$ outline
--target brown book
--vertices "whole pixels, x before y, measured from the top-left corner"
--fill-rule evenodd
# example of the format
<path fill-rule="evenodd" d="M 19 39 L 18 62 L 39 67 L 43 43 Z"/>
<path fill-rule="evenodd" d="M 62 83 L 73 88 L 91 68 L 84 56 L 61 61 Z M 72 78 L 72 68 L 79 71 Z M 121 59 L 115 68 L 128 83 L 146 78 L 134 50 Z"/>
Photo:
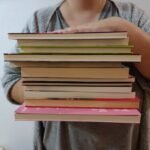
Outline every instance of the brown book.
<path fill-rule="evenodd" d="M 51 62 L 35 61 L 10 61 L 10 65 L 13 67 L 39 67 L 43 68 L 41 67 L 45 68 L 47 67 L 54 68 L 52 67 L 57 68 L 58 66 L 58 68 L 62 67 L 65 68 L 63 67 L 68 68 L 97 68 L 102 67 L 100 68 L 104 67 L 108 68 L 109 67 L 115 68 L 115 67 L 119 68 L 117 67 L 123 67 L 123 65 L 119 62 L 68 62 L 70 63 L 66 62 Z"/>
<path fill-rule="evenodd" d="M 128 78 L 129 74 L 129 68 L 125 67 L 121 67 L 123 68 L 90 68 L 21 68 L 21 73 L 22 77 L 44 77 L 61 78 L 90 78 L 94 79 L 105 78 L 103 79 L 110 78 L 116 78 L 114 79 L 121 78 Z"/>
<path fill-rule="evenodd" d="M 78 100 L 71 99 L 73 100 L 65 99 L 25 99 L 24 103 L 26 106 L 43 107 L 69 107 L 86 108 L 119 108 L 124 108 L 122 109 L 128 108 L 132 108 L 138 109 L 139 107 L 139 99 L 136 97 L 132 99 L 103 99 L 99 98 L 95 99 L 76 99 Z"/>

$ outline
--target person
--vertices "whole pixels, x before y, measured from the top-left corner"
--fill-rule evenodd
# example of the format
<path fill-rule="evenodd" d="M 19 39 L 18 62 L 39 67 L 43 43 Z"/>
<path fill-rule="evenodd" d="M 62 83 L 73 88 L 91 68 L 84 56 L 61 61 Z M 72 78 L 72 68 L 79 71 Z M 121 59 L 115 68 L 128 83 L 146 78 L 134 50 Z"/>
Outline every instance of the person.
<path fill-rule="evenodd" d="M 149 118 L 150 112 L 149 113 L 150 103 L 149 101 L 150 97 L 150 68 L 149 70 L 150 62 L 150 19 L 143 10 L 139 9 L 138 7 L 131 3 L 116 2 L 111 0 L 65 0 L 52 7 L 43 8 L 35 12 L 22 32 L 28 33 L 37 32 L 49 32 L 53 31 L 59 33 L 89 32 L 118 31 L 127 31 L 130 39 L 130 44 L 134 45 L 133 52 L 142 55 L 142 62 L 138 63 L 130 64 L 131 73 L 136 77 L 136 81 L 134 85 L 134 88 L 141 100 L 141 107 L 142 117 L 140 125 L 134 124 L 123 124 L 101 123 L 91 123 L 69 122 L 35 122 L 34 150 L 39 150 L 139 150 L 148 150 L 150 147 L 150 122 Z M 5 73 L 2 82 L 7 96 L 10 101 L 17 104 L 23 103 L 23 88 L 21 84 L 20 70 L 17 68 L 13 68 L 8 64 L 5 65 Z"/>

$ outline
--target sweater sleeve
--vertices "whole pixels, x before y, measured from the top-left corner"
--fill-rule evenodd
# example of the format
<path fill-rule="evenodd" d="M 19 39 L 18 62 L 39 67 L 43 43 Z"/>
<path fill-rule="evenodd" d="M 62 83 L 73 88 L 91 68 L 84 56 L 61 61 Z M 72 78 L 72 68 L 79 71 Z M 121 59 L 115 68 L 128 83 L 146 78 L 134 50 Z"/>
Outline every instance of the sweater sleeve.
<path fill-rule="evenodd" d="M 150 33 L 150 16 L 143 10 L 136 5 L 132 3 L 121 2 L 117 2 L 115 3 L 118 9 L 119 13 L 119 15 L 120 17 L 125 19 L 134 24 L 140 28 L 144 31 L 148 33 Z"/>
<path fill-rule="evenodd" d="M 148 14 L 146 12 L 135 5 L 131 4 L 132 8 L 132 12 L 131 17 L 132 15 L 131 19 L 134 24 L 135 24 L 144 31 L 148 33 L 150 33 L 150 16 L 148 16 Z"/>
<path fill-rule="evenodd" d="M 25 26 L 23 30 L 21 31 L 24 33 L 32 33 L 47 32 L 47 29 L 51 21 L 52 16 L 55 11 L 55 9 L 60 5 L 58 4 L 54 7 L 50 7 L 42 8 L 34 12 L 34 14 L 30 17 Z M 16 102 L 14 101 L 16 100 L 13 100 L 10 94 L 13 87 L 16 83 L 18 81 L 21 79 L 21 73 L 20 68 L 16 68 L 12 67 L 11 63 L 7 62 L 4 62 L 4 73 L 2 79 L 2 85 L 4 89 L 4 91 L 6 95 L 8 100 L 13 103 L 16 104 L 18 103 Z M 18 52 L 17 45 L 16 46 L 12 52 Z"/>
<path fill-rule="evenodd" d="M 12 100 L 11 94 L 10 94 L 13 87 L 16 83 L 18 81 L 21 79 L 21 73 L 20 68 L 13 67 L 10 62 L 4 62 L 4 69 L 3 69 L 4 71 L 2 79 L 2 85 L 6 96 L 9 101 L 14 104 L 18 104 L 13 98 Z M 38 26 L 37 22 L 36 11 L 33 15 L 28 21 L 26 25 L 22 31 L 24 33 L 38 32 Z M 15 48 L 13 48 L 11 52 L 19 52 L 18 48 L 17 50 L 17 46 L 16 44 Z"/>

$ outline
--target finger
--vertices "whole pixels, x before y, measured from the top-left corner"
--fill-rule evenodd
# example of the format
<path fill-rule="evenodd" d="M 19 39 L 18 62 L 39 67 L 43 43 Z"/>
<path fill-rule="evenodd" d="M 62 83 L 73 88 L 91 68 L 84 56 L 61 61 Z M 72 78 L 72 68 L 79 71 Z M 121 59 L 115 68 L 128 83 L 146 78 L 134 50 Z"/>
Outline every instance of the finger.
<path fill-rule="evenodd" d="M 83 26 L 76 26 L 78 27 L 68 28 L 63 30 L 62 32 L 65 33 L 77 33 L 88 32 L 92 31 L 87 27 L 85 26 L 81 27 Z"/>
<path fill-rule="evenodd" d="M 64 33 L 74 33 L 78 32 L 76 27 L 71 27 L 73 28 L 67 28 L 61 31 Z"/>
<path fill-rule="evenodd" d="M 63 32 L 63 28 L 62 30 L 57 30 L 50 32 L 47 33 L 53 33 L 58 34 Z"/>
<path fill-rule="evenodd" d="M 49 33 L 53 33 L 57 34 L 62 33 L 75 33 L 76 31 L 76 29 L 74 28 L 67 28 L 65 29 L 57 30 L 50 32 L 46 32 Z"/>

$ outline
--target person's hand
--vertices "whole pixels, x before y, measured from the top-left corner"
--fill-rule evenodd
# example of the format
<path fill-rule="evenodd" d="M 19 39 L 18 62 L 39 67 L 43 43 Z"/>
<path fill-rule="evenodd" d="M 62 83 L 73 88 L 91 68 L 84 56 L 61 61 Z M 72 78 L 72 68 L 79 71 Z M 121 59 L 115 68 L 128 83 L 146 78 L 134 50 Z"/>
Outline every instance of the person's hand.
<path fill-rule="evenodd" d="M 147 50 L 150 49 L 150 35 L 149 35 L 138 27 L 132 23 L 124 19 L 117 17 L 111 17 L 106 19 L 105 19 L 95 22 L 87 24 L 81 25 L 74 27 L 70 27 L 63 30 L 58 30 L 53 32 L 56 33 L 70 33 L 89 32 L 109 32 L 122 31 L 126 31 L 128 32 L 129 42 L 130 45 L 134 45 L 134 48 L 133 46 L 132 51 L 133 53 L 142 55 L 142 62 L 140 63 L 134 63 L 135 66 L 143 76 L 149 79 L 150 79 L 150 72 L 148 68 L 149 68 L 150 64 L 150 51 Z"/>
<path fill-rule="evenodd" d="M 126 21 L 125 20 L 118 17 L 111 17 L 106 19 L 105 19 L 95 22 L 90 23 L 77 26 L 73 27 L 65 28 L 67 29 L 53 31 L 52 33 L 72 33 L 87 32 L 106 32 L 121 31 L 126 31 L 124 23 L 128 22 Z"/>

